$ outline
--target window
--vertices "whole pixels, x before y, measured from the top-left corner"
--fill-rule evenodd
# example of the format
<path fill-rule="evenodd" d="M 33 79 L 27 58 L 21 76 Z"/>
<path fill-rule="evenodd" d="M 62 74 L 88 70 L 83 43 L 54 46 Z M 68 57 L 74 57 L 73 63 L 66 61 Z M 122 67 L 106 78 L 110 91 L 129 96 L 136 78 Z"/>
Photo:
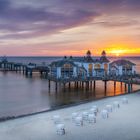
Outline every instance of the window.
<path fill-rule="evenodd" d="M 71 64 L 67 63 L 65 63 L 61 69 L 62 78 L 63 77 L 71 77 L 73 74 L 73 66 Z"/>
<path fill-rule="evenodd" d="M 94 67 L 94 69 L 100 69 L 101 67 L 101 65 L 99 64 L 95 64 Z"/>
<path fill-rule="evenodd" d="M 108 69 L 108 64 L 104 64 L 104 70 L 107 71 Z"/>

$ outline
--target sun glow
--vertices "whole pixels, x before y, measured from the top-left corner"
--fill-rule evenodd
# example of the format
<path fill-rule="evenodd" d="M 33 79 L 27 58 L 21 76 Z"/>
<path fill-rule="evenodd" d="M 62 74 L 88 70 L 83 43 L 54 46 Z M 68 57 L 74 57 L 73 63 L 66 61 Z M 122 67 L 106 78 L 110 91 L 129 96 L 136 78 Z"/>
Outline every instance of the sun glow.
<path fill-rule="evenodd" d="M 121 50 L 113 49 L 115 50 L 111 50 L 110 53 L 113 55 L 118 56 L 122 55 L 126 53 L 126 50 Z"/>
<path fill-rule="evenodd" d="M 123 56 L 129 54 L 131 51 L 130 47 L 128 46 L 130 45 L 122 44 L 112 44 L 112 46 L 111 44 L 107 50 L 110 55 L 117 56 L 118 57 L 119 56 Z"/>

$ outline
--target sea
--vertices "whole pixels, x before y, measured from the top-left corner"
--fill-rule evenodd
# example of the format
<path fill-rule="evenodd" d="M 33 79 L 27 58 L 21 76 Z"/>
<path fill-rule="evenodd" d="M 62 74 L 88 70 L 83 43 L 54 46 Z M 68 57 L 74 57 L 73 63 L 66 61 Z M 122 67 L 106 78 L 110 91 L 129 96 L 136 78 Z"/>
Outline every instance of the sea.
<path fill-rule="evenodd" d="M 33 74 L 32 78 L 27 77 L 21 73 L 11 72 L 0 72 L 0 118 L 11 117 L 15 117 L 24 115 L 33 114 L 39 112 L 49 111 L 55 109 L 57 109 L 68 106 L 95 100 L 100 99 L 105 97 L 114 96 L 122 94 L 126 94 L 127 92 L 123 83 L 121 87 L 121 85 L 118 81 L 114 90 L 114 82 L 109 81 L 108 83 L 107 81 L 107 89 L 105 94 L 105 91 L 104 86 L 104 82 L 102 81 L 97 81 L 95 90 L 93 89 L 88 90 L 84 90 L 80 88 L 77 90 L 73 85 L 70 90 L 68 87 L 65 91 L 61 85 L 60 87 L 59 85 L 57 93 L 55 90 L 55 83 L 51 82 L 51 88 L 49 91 L 48 85 L 48 81 L 49 80 L 40 78 L 40 77 L 37 73 Z M 54 61 L 62 59 L 62 57 L 7 57 L 8 61 L 13 62 L 28 64 L 28 63 L 45 64 L 49 64 Z M 140 73 L 140 57 L 126 57 L 122 59 L 126 59 L 131 61 L 136 64 L 136 69 L 137 73 Z M 133 91 L 136 91 L 140 89 L 140 85 L 133 85 Z M 110 61 L 111 61 L 115 60 L 120 58 L 113 57 L 109 57 Z M 1 60 L 3 58 L 1 57 L 0 57 Z"/>

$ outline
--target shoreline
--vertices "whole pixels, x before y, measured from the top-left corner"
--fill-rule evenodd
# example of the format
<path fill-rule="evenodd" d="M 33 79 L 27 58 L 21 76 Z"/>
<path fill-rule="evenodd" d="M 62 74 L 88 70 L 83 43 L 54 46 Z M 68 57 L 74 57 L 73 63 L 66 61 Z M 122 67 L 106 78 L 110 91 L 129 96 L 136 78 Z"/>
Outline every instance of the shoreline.
<path fill-rule="evenodd" d="M 26 117 L 31 116 L 37 115 L 40 114 L 49 112 L 63 109 L 76 106 L 83 104 L 81 105 L 88 103 L 90 103 L 96 101 L 102 100 L 108 98 L 116 97 L 130 94 L 136 93 L 140 91 L 140 89 L 139 89 L 137 90 L 136 90 L 130 93 L 126 92 L 128 93 L 122 93 L 118 95 L 112 96 L 107 96 L 100 98 L 92 100 L 84 100 L 77 103 L 74 103 L 61 106 L 52 108 L 50 109 L 36 112 L 25 114 L 14 116 L 10 116 L 0 117 L 0 123 L 3 122 L 11 120 L 13 120 Z"/>

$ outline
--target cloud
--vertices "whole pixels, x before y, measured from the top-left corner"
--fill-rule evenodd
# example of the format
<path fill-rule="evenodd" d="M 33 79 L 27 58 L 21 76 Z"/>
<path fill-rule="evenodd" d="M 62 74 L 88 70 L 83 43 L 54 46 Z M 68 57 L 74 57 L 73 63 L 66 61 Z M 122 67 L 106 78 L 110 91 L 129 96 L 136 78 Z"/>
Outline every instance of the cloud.
<path fill-rule="evenodd" d="M 8 3 L 2 4 L 3 10 L 0 10 L 0 19 L 1 23 L 0 25 L 0 29 L 3 30 L 13 31 L 13 34 L 11 33 L 0 38 L 21 38 L 41 35 L 48 34 L 55 32 L 57 32 L 61 30 L 74 27 L 87 23 L 91 21 L 96 17 L 100 15 L 96 12 L 88 10 L 78 9 L 73 9 L 70 11 L 66 13 L 61 12 L 51 11 L 43 7 L 44 8 L 40 8 L 28 7 L 29 6 L 23 7 L 12 7 L 12 4 L 7 2 Z M 27 29 L 29 32 L 24 33 L 20 33 L 18 32 L 26 31 Z"/>
<path fill-rule="evenodd" d="M 127 27 L 139 25 L 139 22 L 136 20 L 120 20 L 114 21 L 116 20 L 112 21 L 114 20 L 110 21 L 105 21 L 92 23 L 95 24 L 100 25 L 104 27 L 112 28 L 117 27 L 115 28 L 120 27 L 122 28 Z"/>
<path fill-rule="evenodd" d="M 1 39 L 14 38 L 18 39 L 21 38 L 27 38 L 39 36 L 44 35 L 54 34 L 64 30 L 67 29 L 79 26 L 84 25 L 91 22 L 98 17 L 103 15 L 106 14 L 112 14 L 116 12 L 121 13 L 119 12 L 124 12 L 124 13 L 129 9 L 134 9 L 133 12 L 139 10 L 140 0 L 85 0 L 78 0 L 74 1 L 68 0 L 39 0 L 41 1 L 35 0 L 26 1 L 12 0 L 0 0 L 0 30 L 3 31 L 9 31 L 10 33 L 2 36 L 0 37 Z M 128 21 L 118 21 L 112 22 L 108 21 L 105 21 L 101 22 L 97 22 L 97 24 L 102 25 L 108 27 L 116 27 L 118 26 L 123 27 L 127 25 L 131 25 L 136 23 Z"/>

